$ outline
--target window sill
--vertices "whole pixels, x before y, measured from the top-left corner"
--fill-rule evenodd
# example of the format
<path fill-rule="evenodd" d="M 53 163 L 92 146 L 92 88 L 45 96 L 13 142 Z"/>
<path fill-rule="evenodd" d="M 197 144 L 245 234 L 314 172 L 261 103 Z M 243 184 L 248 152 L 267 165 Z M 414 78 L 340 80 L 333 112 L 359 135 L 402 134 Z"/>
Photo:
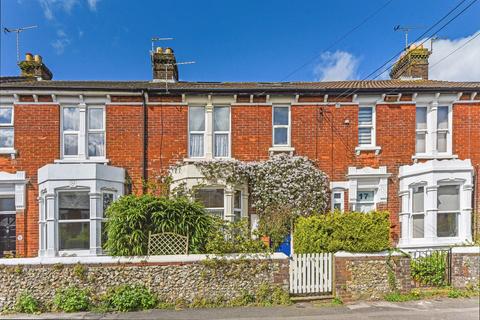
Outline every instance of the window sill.
<path fill-rule="evenodd" d="M 184 158 L 183 161 L 185 163 L 193 163 L 198 162 L 213 161 L 218 160 L 231 161 L 235 160 L 234 158 L 230 157 L 225 157 L 209 158 L 204 157 L 200 158 Z"/>
<path fill-rule="evenodd" d="M 10 155 L 12 159 L 15 159 L 17 152 L 18 151 L 12 148 L 0 148 L 0 155 Z"/>
<path fill-rule="evenodd" d="M 293 153 L 295 150 L 295 148 L 290 146 L 274 146 L 269 148 L 269 154 L 272 155 L 276 153 L 288 153 L 291 155 L 293 155 Z"/>
<path fill-rule="evenodd" d="M 375 155 L 379 155 L 379 154 L 381 151 L 381 147 L 379 146 L 359 146 L 355 148 L 356 155 L 360 155 L 361 152 L 369 152 L 374 151 L 375 153 Z"/>
<path fill-rule="evenodd" d="M 77 159 L 73 158 L 71 159 L 62 159 L 54 160 L 54 163 L 61 163 L 59 164 L 65 163 L 69 163 L 67 164 L 74 163 L 98 163 L 105 164 L 109 163 L 109 159 Z"/>
<path fill-rule="evenodd" d="M 412 155 L 412 160 L 424 160 L 443 159 L 458 159 L 458 155 L 446 154 L 417 154 L 413 156 Z"/>

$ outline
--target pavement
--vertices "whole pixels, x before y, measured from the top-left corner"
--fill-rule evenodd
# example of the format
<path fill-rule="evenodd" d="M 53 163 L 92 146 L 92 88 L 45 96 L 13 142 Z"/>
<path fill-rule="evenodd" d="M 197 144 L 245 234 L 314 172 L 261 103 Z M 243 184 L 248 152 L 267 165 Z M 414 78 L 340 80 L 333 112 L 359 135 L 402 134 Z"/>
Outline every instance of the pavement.
<path fill-rule="evenodd" d="M 194 320 L 252 320 L 256 319 L 267 320 L 285 319 L 312 320 L 320 319 L 337 320 L 356 320 L 371 319 L 380 320 L 384 319 L 393 320 L 429 320 L 480 320 L 480 297 L 466 299 L 450 299 L 446 298 L 398 303 L 392 303 L 383 301 L 371 302 L 360 302 L 339 306 L 333 306 L 314 302 L 306 303 L 297 303 L 291 306 L 279 307 L 251 307 L 204 309 L 189 309 L 177 311 L 171 310 L 153 310 L 138 312 L 98 314 L 89 312 L 68 314 L 60 313 L 47 313 L 39 315 L 33 315 L 13 314 L 0 316 L 0 319 L 110 319 L 129 319 Z"/>

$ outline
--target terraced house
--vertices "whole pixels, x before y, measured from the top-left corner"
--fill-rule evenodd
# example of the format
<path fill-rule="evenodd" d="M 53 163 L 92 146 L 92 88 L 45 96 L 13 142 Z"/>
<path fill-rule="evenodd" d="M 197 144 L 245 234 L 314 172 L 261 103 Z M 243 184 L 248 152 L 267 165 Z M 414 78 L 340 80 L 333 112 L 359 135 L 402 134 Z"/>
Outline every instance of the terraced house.
<path fill-rule="evenodd" d="M 166 173 L 171 165 L 178 162 L 183 164 L 173 174 L 174 184 L 196 185 L 203 178 L 193 163 L 200 160 L 233 159 L 244 161 L 264 160 L 277 153 L 305 156 L 316 161 L 330 179 L 332 209 L 366 211 L 383 208 L 391 213 L 391 237 L 394 244 L 402 248 L 436 247 L 472 241 L 472 234 L 478 227 L 480 196 L 478 175 L 480 162 L 480 82 L 449 82 L 428 80 L 428 49 L 411 47 L 399 60 L 391 72 L 391 80 L 368 81 L 249 83 L 186 82 L 178 80 L 178 71 L 173 50 L 158 48 L 152 56 L 152 81 L 55 81 L 40 56 L 27 55 L 21 64 L 22 76 L 2 78 L 0 92 L 0 255 L 15 253 L 20 256 L 102 255 L 102 230 L 105 207 L 123 194 L 144 192 L 142 182 L 154 180 Z M 240 185 L 227 185 L 220 182 L 200 190 L 198 196 L 212 213 L 228 219 L 250 216 L 253 224 L 256 217 L 249 208 L 248 187 Z"/>

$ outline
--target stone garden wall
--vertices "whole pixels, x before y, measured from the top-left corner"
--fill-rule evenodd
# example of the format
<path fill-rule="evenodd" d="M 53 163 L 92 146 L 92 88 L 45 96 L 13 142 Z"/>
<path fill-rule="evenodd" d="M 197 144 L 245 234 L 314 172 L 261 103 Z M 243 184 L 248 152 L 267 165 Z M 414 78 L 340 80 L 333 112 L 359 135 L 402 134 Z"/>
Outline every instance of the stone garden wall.
<path fill-rule="evenodd" d="M 335 271 L 334 284 L 336 296 L 345 301 L 349 301 L 362 299 L 371 300 L 380 299 L 386 294 L 395 290 L 402 292 L 407 292 L 411 289 L 410 266 L 410 259 L 400 254 L 393 254 L 390 258 L 388 253 L 370 254 L 355 254 L 343 252 L 335 253 Z"/>
<path fill-rule="evenodd" d="M 453 248 L 452 251 L 452 279 L 451 277 L 452 286 L 458 288 L 480 288 L 480 247 L 467 247 L 463 248 L 459 247 L 460 248 Z"/>
<path fill-rule="evenodd" d="M 74 260 L 58 258 L 47 264 L 14 264 L 14 260 L 35 260 L 33 259 L 8 259 L 8 265 L 0 264 L 0 309 L 13 307 L 18 294 L 27 291 L 44 303 L 52 302 L 56 289 L 74 285 L 83 288 L 87 288 L 97 295 L 105 293 L 108 288 L 123 284 L 142 284 L 154 291 L 162 299 L 173 302 L 180 300 L 190 302 L 195 298 L 222 298 L 229 300 L 239 296 L 244 292 L 253 293 L 263 284 L 271 286 L 279 286 L 288 291 L 288 259 L 282 254 L 276 254 L 269 258 L 255 258 L 231 260 L 198 258 L 194 255 L 168 261 L 168 256 L 145 259 L 126 259 L 120 260 L 84 258 L 85 263 L 80 264 Z"/>

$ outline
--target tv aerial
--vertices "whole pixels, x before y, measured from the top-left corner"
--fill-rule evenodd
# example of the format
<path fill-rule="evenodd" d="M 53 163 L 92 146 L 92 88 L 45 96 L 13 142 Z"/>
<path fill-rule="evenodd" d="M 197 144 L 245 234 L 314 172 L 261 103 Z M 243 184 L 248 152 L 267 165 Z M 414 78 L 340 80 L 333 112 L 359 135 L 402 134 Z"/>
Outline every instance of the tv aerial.
<path fill-rule="evenodd" d="M 4 33 L 16 33 L 16 48 L 17 62 L 18 64 L 20 59 L 19 50 L 19 36 L 21 32 L 39 27 L 36 25 L 33 26 L 30 26 L 18 28 L 4 28 Z"/>

